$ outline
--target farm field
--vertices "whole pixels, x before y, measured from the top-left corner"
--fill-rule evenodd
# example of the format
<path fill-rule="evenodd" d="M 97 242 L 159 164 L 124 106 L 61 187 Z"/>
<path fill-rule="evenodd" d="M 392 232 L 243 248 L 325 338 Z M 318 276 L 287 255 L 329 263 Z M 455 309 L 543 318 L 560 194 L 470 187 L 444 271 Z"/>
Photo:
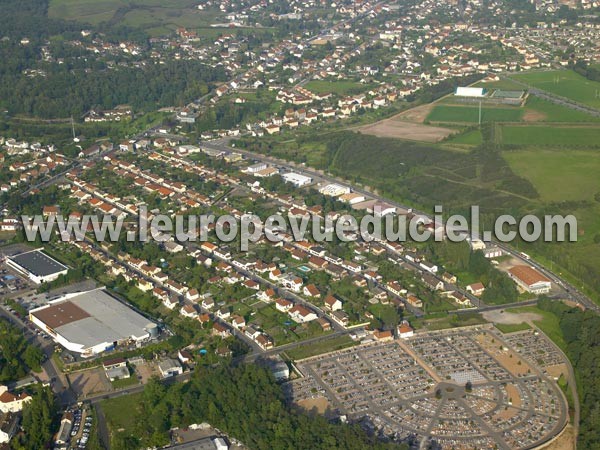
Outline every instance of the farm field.
<path fill-rule="evenodd" d="M 531 149 L 503 152 L 503 156 L 515 173 L 529 180 L 535 186 L 543 201 L 556 202 L 570 200 L 570 201 L 593 200 L 595 193 L 600 192 L 600 154 L 600 150 L 558 150 L 536 149 Z"/>
<path fill-rule="evenodd" d="M 569 70 L 554 70 L 556 71 L 536 72 L 526 73 L 513 75 L 514 79 L 527 83 L 532 86 L 573 100 L 596 108 L 600 108 L 600 98 L 598 94 L 600 91 L 600 83 L 589 80 L 573 71 Z"/>
<path fill-rule="evenodd" d="M 478 123 L 479 117 L 479 110 L 478 106 L 466 106 L 444 105 L 439 104 L 435 106 L 426 119 L 431 122 L 448 122 L 471 123 Z M 504 108 L 488 107 L 484 106 L 482 109 L 482 122 L 488 122 L 492 121 L 501 122 L 515 122 L 521 120 L 523 113 L 522 109 L 516 108 Z"/>
<path fill-rule="evenodd" d="M 69 20 L 75 20 L 95 24 L 110 20 L 119 9 L 127 4 L 124 0 L 51 0 L 49 5 L 48 14 L 49 17 L 63 18 Z M 152 0 L 148 0 L 148 4 L 152 4 Z"/>
<path fill-rule="evenodd" d="M 527 101 L 523 118 L 525 121 L 538 122 L 588 122 L 600 122 L 600 118 L 556 104 L 540 98 L 530 95 Z"/>
<path fill-rule="evenodd" d="M 96 25 L 104 22 L 141 28 L 145 30 L 151 35 L 161 35 L 180 27 L 185 27 L 198 30 L 200 35 L 214 36 L 219 30 L 214 28 L 208 28 L 210 24 L 219 21 L 220 12 L 218 10 L 200 11 L 196 8 L 197 2 L 193 0 L 181 0 L 167 4 L 161 0 L 141 0 L 134 3 L 123 0 L 51 0 L 48 13 L 49 17 L 57 17 Z"/>
<path fill-rule="evenodd" d="M 538 126 L 520 126 L 502 125 L 501 130 L 502 135 L 500 143 L 508 145 L 534 145 L 557 146 L 589 146 L 600 141 L 600 127 L 580 127 L 576 126 L 568 127 Z"/>

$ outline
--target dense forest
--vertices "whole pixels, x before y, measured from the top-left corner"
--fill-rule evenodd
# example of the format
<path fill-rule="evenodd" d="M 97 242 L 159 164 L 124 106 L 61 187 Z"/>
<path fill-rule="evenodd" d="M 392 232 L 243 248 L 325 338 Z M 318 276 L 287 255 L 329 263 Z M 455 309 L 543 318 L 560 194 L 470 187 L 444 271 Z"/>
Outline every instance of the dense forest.
<path fill-rule="evenodd" d="M 283 449 L 312 450 L 320 448 L 356 450 L 368 448 L 377 449 L 406 448 L 402 446 L 379 442 L 376 438 L 367 436 L 358 426 L 331 424 L 322 416 L 293 411 L 286 405 L 282 390 L 267 370 L 254 365 L 245 364 L 238 367 L 220 366 L 195 372 L 189 383 L 166 386 L 156 379 L 151 380 L 146 386 L 140 403 L 136 409 L 132 404 L 132 410 L 136 415 L 136 429 L 127 434 L 115 433 L 110 447 L 114 450 L 128 450 L 132 448 L 164 445 L 168 440 L 168 430 L 172 427 L 185 427 L 192 423 L 206 422 L 240 440 L 253 449 Z"/>
<path fill-rule="evenodd" d="M 578 448 L 584 450 L 595 450 L 600 448 L 600 316 L 591 311 L 585 312 L 577 308 L 571 308 L 559 302 L 552 301 L 548 299 L 540 299 L 539 307 L 556 315 L 559 319 L 560 328 L 567 346 L 567 355 L 571 361 L 576 373 L 578 390 L 581 401 L 581 408 L 580 429 L 578 439 Z"/>
<path fill-rule="evenodd" d="M 91 54 L 77 54 L 76 50 L 61 44 L 64 39 L 80 39 L 81 24 L 47 18 L 47 0 L 0 0 L 0 7 L 3 12 L 3 38 L 0 42 L 0 57 L 3 62 L 0 66 L 0 105 L 12 115 L 34 116 L 46 119 L 53 118 L 79 117 L 93 107 L 112 108 L 120 104 L 129 104 L 136 110 L 150 111 L 165 106 L 180 106 L 207 93 L 213 82 L 226 80 L 223 68 L 214 68 L 197 61 L 169 61 L 164 64 L 152 62 L 144 64 L 129 65 L 114 61 L 110 65 Z M 102 28 L 107 40 L 132 39 L 136 41 L 143 40 L 139 33 Z M 50 46 L 54 61 L 41 61 L 40 54 L 42 44 Z M 25 75 L 26 70 L 35 70 L 37 75 Z M 28 45 L 21 44 L 22 37 L 30 40 Z"/>
<path fill-rule="evenodd" d="M 172 61 L 165 64 L 153 64 L 140 68 L 127 67 L 94 71 L 78 70 L 71 70 L 58 64 L 51 64 L 45 77 L 25 77 L 13 66 L 23 64 L 25 61 L 14 61 L 20 55 L 27 61 L 26 51 L 16 52 L 13 46 L 6 44 L 0 45 L 0 56 L 7 64 L 2 64 L 0 71 L 0 97 L 3 105 L 10 114 L 20 114 L 45 118 L 79 117 L 93 107 L 108 109 L 121 104 L 130 104 L 135 110 L 151 111 L 164 106 L 180 106 L 207 93 L 209 89 L 209 83 L 224 79 L 225 75 L 222 68 L 211 68 L 197 61 Z"/>

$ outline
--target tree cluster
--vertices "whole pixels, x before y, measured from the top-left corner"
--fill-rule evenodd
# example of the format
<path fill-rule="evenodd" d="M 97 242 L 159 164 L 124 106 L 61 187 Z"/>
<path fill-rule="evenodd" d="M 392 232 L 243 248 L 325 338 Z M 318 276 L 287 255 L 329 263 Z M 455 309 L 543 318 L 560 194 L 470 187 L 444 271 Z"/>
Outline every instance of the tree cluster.
<path fill-rule="evenodd" d="M 315 449 L 319 448 L 342 449 L 365 449 L 404 448 L 397 445 L 378 442 L 376 438 L 367 436 L 358 426 L 332 424 L 322 416 L 293 410 L 286 404 L 282 390 L 267 370 L 256 365 L 242 365 L 238 367 L 220 366 L 196 372 L 189 383 L 164 386 L 156 379 L 149 382 L 145 388 L 141 403 L 136 411 L 136 429 L 130 434 L 117 433 L 110 447 L 116 450 L 162 445 L 169 442 L 168 429 L 176 426 L 183 427 L 204 421 L 240 440 L 253 449 Z"/>
<path fill-rule="evenodd" d="M 41 363 L 43 359 L 43 354 L 40 349 L 28 343 L 21 330 L 11 324 L 3 318 L 0 321 L 0 382 L 14 381 L 27 375 L 30 369 L 37 372 L 41 370 Z"/>
<path fill-rule="evenodd" d="M 560 329 L 567 345 L 566 352 L 575 370 L 577 379 L 577 385 L 581 402 L 581 408 L 580 427 L 577 446 L 579 449 L 590 450 L 600 448 L 600 316 L 591 311 L 583 311 L 578 308 L 570 308 L 562 303 L 542 298 L 539 303 L 539 308 L 551 312 L 559 318 Z"/>

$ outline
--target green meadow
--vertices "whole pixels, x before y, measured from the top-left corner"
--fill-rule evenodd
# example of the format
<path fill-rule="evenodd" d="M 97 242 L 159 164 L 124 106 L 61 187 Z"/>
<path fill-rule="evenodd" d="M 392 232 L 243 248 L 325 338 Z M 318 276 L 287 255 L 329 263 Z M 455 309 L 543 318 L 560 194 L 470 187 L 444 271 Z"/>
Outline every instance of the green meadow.
<path fill-rule="evenodd" d="M 553 70 L 555 71 L 535 72 L 531 72 L 514 75 L 514 79 L 524 82 L 532 86 L 555 94 L 596 108 L 600 108 L 600 82 L 591 81 L 571 70 Z"/>
<path fill-rule="evenodd" d="M 501 143 L 509 145 L 532 145 L 555 146 L 568 146 L 572 147 L 585 146 L 591 146 L 600 144 L 600 127 L 590 127 L 568 126 L 561 127 L 551 126 L 532 125 L 522 126 L 503 125 L 501 128 Z"/>

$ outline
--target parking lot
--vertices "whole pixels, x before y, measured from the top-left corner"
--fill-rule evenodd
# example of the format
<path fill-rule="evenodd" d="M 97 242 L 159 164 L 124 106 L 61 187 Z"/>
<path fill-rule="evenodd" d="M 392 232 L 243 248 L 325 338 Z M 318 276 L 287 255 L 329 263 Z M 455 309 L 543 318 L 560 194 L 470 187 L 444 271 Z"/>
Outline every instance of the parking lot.
<path fill-rule="evenodd" d="M 543 369 L 522 358 L 514 347 L 491 329 L 483 327 L 479 329 L 460 329 L 418 334 L 406 340 L 365 345 L 318 356 L 297 362 L 297 366 L 304 376 L 287 384 L 287 389 L 293 401 L 305 403 L 307 399 L 327 398 L 329 407 L 328 415 L 346 416 L 352 421 L 364 423 L 397 440 L 408 440 L 416 443 L 437 442 L 442 448 L 489 449 L 497 448 L 508 449 L 531 448 L 549 439 L 560 432 L 567 422 L 567 406 L 564 397 L 555 383 L 545 375 Z"/>
<path fill-rule="evenodd" d="M 72 424 L 70 434 L 70 439 L 67 448 L 72 449 L 86 449 L 92 430 L 93 422 L 93 416 L 90 410 L 86 408 L 72 407 L 65 412 L 65 415 L 72 415 Z"/>

